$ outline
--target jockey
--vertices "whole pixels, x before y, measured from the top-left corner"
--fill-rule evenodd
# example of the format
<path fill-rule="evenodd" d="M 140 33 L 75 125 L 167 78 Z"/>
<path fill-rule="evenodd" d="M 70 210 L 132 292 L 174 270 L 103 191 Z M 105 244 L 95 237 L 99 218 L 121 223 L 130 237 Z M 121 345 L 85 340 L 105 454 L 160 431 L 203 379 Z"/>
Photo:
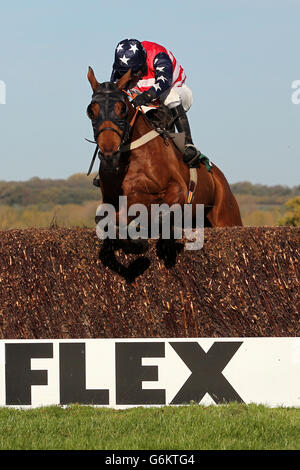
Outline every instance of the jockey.
<path fill-rule="evenodd" d="M 115 58 L 110 82 L 118 81 L 130 68 L 132 72 L 132 79 L 128 84 L 127 88 L 139 94 L 131 102 L 136 106 L 144 106 L 158 99 L 162 103 L 169 108 L 175 120 L 174 122 L 178 132 L 185 132 L 185 147 L 183 157 L 185 163 L 189 166 L 196 166 L 201 152 L 197 149 L 193 143 L 188 119 L 186 113 L 193 103 L 192 93 L 185 83 L 186 76 L 184 71 L 171 52 L 162 46 L 152 42 L 146 41 L 141 42 L 135 39 L 126 39 L 118 43 L 115 52 Z"/>

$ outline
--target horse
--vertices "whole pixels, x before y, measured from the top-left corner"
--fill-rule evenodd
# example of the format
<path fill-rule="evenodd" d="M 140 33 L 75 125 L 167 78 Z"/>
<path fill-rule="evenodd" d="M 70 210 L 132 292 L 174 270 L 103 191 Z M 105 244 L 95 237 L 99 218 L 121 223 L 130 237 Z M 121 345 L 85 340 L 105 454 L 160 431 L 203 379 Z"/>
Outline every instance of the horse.
<path fill-rule="evenodd" d="M 116 209 L 116 226 L 120 223 L 119 200 L 120 195 L 127 196 L 127 208 L 135 204 L 142 204 L 150 209 L 152 204 L 167 204 L 169 207 L 178 204 L 182 207 L 188 203 L 192 206 L 192 213 L 195 217 L 197 205 L 204 204 L 204 227 L 223 227 L 242 226 L 241 216 L 237 202 L 223 173 L 214 163 L 209 172 L 204 164 L 200 164 L 194 171 L 197 183 L 191 191 L 191 171 L 183 160 L 183 155 L 174 142 L 164 132 L 162 135 L 155 131 L 152 124 L 143 113 L 132 105 L 125 91 L 132 79 L 131 69 L 117 83 L 105 82 L 101 84 L 97 81 L 93 70 L 90 66 L 87 77 L 93 92 L 92 99 L 87 109 L 87 113 L 92 122 L 95 142 L 97 146 L 94 155 L 94 160 L 97 150 L 101 162 L 99 170 L 99 183 L 104 203 L 112 204 Z M 126 221 L 130 223 L 130 216 Z"/>

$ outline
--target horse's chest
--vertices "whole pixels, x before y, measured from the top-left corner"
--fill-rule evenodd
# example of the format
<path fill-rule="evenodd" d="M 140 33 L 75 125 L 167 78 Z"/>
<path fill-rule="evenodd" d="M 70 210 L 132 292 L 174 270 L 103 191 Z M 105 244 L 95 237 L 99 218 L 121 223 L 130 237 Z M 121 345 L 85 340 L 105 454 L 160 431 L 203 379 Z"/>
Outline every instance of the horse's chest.
<path fill-rule="evenodd" d="M 123 194 L 128 196 L 133 193 L 144 193 L 153 194 L 161 191 L 161 187 L 158 181 L 153 179 L 146 174 L 138 171 L 135 175 L 127 175 L 124 180 L 122 186 Z"/>

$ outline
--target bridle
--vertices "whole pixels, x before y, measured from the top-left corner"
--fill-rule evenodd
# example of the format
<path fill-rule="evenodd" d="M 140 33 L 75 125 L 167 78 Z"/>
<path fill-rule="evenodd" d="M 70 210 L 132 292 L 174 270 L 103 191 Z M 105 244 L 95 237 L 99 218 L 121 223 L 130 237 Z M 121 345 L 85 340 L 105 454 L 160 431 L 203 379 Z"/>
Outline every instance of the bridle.
<path fill-rule="evenodd" d="M 129 122 L 127 121 L 128 109 L 124 93 L 116 88 L 112 82 L 103 82 L 93 95 L 92 100 L 88 108 L 88 113 L 91 105 L 95 103 L 99 104 L 99 113 L 96 119 L 92 120 L 95 142 L 102 131 L 103 132 L 109 130 L 117 133 L 121 140 L 121 142 L 125 142 L 128 138 L 129 130 Z M 121 118 L 115 113 L 115 104 L 118 102 L 123 102 L 126 110 L 123 117 Z M 116 129 L 112 127 L 105 127 L 97 131 L 103 121 L 112 121 L 122 132 L 122 134 Z"/>
<path fill-rule="evenodd" d="M 124 92 L 116 88 L 114 84 L 110 82 L 103 82 L 94 93 L 90 104 L 87 109 L 87 115 L 91 118 L 94 134 L 95 143 L 97 144 L 92 160 L 88 173 L 88 175 L 91 173 L 97 153 L 99 154 L 100 161 L 106 159 L 105 155 L 101 151 L 98 146 L 97 141 L 100 134 L 106 131 L 113 131 L 120 137 L 120 143 L 117 150 L 112 155 L 110 158 L 118 157 L 122 151 L 122 146 L 124 146 L 130 137 L 130 132 L 135 120 L 135 118 L 139 108 L 138 107 L 133 119 L 129 123 L 128 118 L 128 111 L 127 98 Z M 115 107 L 117 102 L 121 102 L 125 105 L 123 115 L 124 116 L 120 117 L 116 114 Z M 99 113 L 95 120 L 92 118 L 90 107 L 95 103 L 99 104 Z M 107 126 L 100 129 L 99 128 L 104 121 L 109 121 L 116 125 L 117 128 Z M 113 167 L 109 170 L 112 171 Z"/>

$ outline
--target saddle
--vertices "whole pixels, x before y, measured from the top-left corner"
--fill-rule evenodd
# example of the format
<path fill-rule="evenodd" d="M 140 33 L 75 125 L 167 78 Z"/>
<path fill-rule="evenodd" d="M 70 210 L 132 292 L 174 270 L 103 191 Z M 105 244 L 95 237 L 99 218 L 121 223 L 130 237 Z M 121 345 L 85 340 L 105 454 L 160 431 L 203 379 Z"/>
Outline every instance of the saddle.
<path fill-rule="evenodd" d="M 174 118 L 168 108 L 162 104 L 158 107 L 152 108 L 145 113 L 145 116 L 152 125 L 156 131 L 160 133 L 164 138 L 170 138 L 173 142 L 177 149 L 183 154 L 186 146 L 185 143 L 186 140 L 184 132 L 175 132 L 175 123 L 176 117 Z M 198 159 L 198 163 L 195 165 L 195 169 L 199 167 L 201 163 L 205 165 L 207 171 L 211 171 L 212 165 L 208 157 L 201 153 Z"/>

